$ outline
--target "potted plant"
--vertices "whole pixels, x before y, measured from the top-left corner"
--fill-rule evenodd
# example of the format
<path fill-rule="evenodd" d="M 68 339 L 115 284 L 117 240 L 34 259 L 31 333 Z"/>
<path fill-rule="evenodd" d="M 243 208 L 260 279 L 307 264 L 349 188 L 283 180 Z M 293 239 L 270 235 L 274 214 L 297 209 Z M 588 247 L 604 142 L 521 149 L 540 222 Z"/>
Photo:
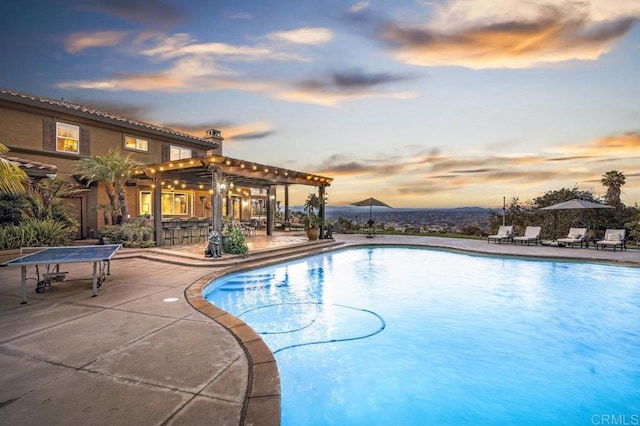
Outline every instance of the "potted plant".
<path fill-rule="evenodd" d="M 234 226 L 229 237 L 228 248 L 227 253 L 232 254 L 245 254 L 249 251 L 245 241 L 244 233 L 240 227 Z"/>
<path fill-rule="evenodd" d="M 245 254 L 248 252 L 248 248 L 245 242 L 245 238 L 244 233 L 240 226 L 235 222 L 231 216 L 227 216 L 223 218 L 221 241 L 221 247 L 223 252 L 229 254 Z"/>
<path fill-rule="evenodd" d="M 221 248 L 223 253 L 229 253 L 230 247 L 230 242 L 233 229 L 233 218 L 230 216 L 224 216 L 222 220 L 221 241 Z"/>
<path fill-rule="evenodd" d="M 305 202 L 304 208 L 305 216 L 304 220 L 306 232 L 309 240 L 317 240 L 319 237 L 320 231 L 319 227 L 321 223 L 321 219 L 319 215 L 320 209 L 322 204 L 321 200 L 315 193 L 310 194 Z"/>

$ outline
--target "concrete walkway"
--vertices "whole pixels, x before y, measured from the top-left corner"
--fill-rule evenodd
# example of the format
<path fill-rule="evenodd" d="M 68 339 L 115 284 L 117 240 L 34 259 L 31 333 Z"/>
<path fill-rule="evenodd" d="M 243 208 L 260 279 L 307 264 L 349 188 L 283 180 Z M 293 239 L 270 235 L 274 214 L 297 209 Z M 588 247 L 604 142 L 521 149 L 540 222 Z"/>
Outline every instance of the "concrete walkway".
<path fill-rule="evenodd" d="M 20 268 L 0 268 L 0 425 L 105 425 L 128 424 L 151 425 L 233 425 L 244 424 L 279 425 L 279 381 L 275 361 L 258 336 L 242 322 L 206 303 L 201 296 L 201 289 L 212 279 L 244 266 L 271 263 L 288 256 L 306 254 L 304 238 L 288 235 L 285 243 L 277 237 L 259 237 L 253 240 L 254 247 L 247 258 L 228 257 L 215 261 L 203 259 L 203 246 L 191 246 L 162 250 L 122 250 L 112 262 L 111 274 L 98 291 L 98 297 L 91 297 L 91 264 L 74 264 L 63 267 L 70 273 L 68 281 L 54 284 L 44 294 L 35 294 L 33 281 L 28 282 L 28 304 L 20 305 Z M 507 256 L 526 256 L 612 262 L 640 267 L 640 250 L 621 251 L 494 244 L 485 241 L 429 237 L 379 236 L 371 239 L 353 235 L 334 235 L 337 242 L 346 245 L 371 244 L 408 244 Z M 310 251 L 329 250 L 327 245 L 314 245 Z M 267 255 L 270 243 L 280 250 Z"/>

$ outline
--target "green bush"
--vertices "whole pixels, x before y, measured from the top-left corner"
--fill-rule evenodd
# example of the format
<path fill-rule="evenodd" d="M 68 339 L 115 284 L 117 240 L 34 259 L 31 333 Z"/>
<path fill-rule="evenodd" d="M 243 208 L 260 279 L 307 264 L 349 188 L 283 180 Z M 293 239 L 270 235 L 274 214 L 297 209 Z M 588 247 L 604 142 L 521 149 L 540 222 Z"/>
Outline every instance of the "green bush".
<path fill-rule="evenodd" d="M 29 205 L 27 201 L 27 196 L 24 194 L 16 195 L 0 193 L 0 225 L 18 225 L 24 216 L 24 212 L 28 209 Z"/>
<path fill-rule="evenodd" d="M 6 225 L 0 226 L 0 249 L 14 249 L 22 247 L 38 247 L 61 246 L 67 246 L 71 244 L 77 229 L 71 229 L 62 224 L 50 219 L 41 219 L 25 218 L 19 225 Z"/>
<path fill-rule="evenodd" d="M 245 242 L 245 238 L 242 229 L 237 227 L 233 227 L 230 231 L 228 237 L 229 237 L 228 248 L 228 254 L 245 254 L 248 252 L 248 248 Z"/>
<path fill-rule="evenodd" d="M 153 228 L 144 225 L 142 221 L 135 220 L 121 225 L 109 225 L 105 226 L 98 231 L 97 236 L 104 241 L 105 237 L 112 239 L 114 244 L 121 244 L 125 247 L 130 248 L 146 248 L 154 246 L 155 244 L 151 237 L 153 230 Z"/>

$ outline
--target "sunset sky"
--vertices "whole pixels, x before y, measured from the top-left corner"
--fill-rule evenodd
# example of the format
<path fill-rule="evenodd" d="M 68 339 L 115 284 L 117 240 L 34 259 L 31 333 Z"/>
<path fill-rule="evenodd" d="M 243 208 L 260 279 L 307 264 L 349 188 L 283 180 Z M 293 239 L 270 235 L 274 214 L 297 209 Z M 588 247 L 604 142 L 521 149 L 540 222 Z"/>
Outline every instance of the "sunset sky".
<path fill-rule="evenodd" d="M 342 205 L 374 195 L 395 207 L 501 206 L 503 196 L 529 200 L 549 190 L 577 187 L 604 195 L 600 177 L 609 170 L 620 170 L 628 177 L 621 196 L 625 205 L 640 203 L 640 0 L 372 0 L 368 1 L 300 0 L 283 1 L 123 0 L 5 0 L 0 3 L 0 87 L 91 106 L 95 108 L 202 136 L 208 127 L 222 130 L 224 155 L 334 177 L 328 192 L 330 205 Z M 300 204 L 312 188 L 299 187 L 292 191 L 292 204 Z"/>

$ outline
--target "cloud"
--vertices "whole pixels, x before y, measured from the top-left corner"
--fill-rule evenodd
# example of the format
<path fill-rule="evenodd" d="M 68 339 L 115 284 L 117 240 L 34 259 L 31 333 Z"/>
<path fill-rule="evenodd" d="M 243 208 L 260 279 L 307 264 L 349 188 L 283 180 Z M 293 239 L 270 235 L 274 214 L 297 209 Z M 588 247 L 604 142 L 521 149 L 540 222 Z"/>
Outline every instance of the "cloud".
<path fill-rule="evenodd" d="M 403 81 L 408 79 L 406 76 L 383 73 L 366 73 L 358 71 L 350 72 L 338 72 L 331 74 L 328 78 L 315 80 L 309 80 L 301 82 L 299 86 L 314 90 L 345 91 L 357 91 L 366 90 L 370 88 L 387 84 Z"/>
<path fill-rule="evenodd" d="M 559 146 L 553 149 L 553 152 L 561 152 L 564 154 L 571 154 L 575 157 L 582 159 L 596 157 L 621 156 L 629 157 L 640 155 L 640 131 L 628 132 L 615 134 L 596 139 L 582 144 L 575 144 Z"/>
<path fill-rule="evenodd" d="M 640 15 L 640 8 L 628 8 L 616 14 L 610 7 L 592 8 L 589 3 L 554 0 L 542 3 L 519 0 L 512 0 L 506 10 L 501 2 L 485 0 L 459 0 L 450 2 L 437 10 L 436 18 L 421 25 L 407 24 L 396 22 L 383 24 L 376 35 L 387 43 L 398 60 L 408 64 L 422 66 L 460 66 L 475 69 L 500 68 L 526 68 L 575 60 L 594 60 L 611 50 L 614 43 L 627 33 Z M 599 0 L 594 0 L 593 4 L 602 5 Z"/>
<path fill-rule="evenodd" d="M 187 33 L 166 34 L 149 32 L 139 34 L 119 33 L 109 34 L 98 32 L 69 38 L 69 51 L 80 52 L 90 47 L 120 43 L 128 37 L 132 40 L 127 45 L 129 55 L 138 54 L 148 59 L 158 70 L 146 73 L 121 73 L 102 80 L 78 80 L 59 83 L 57 87 L 116 91 L 121 90 L 146 91 L 201 91 L 234 90 L 258 93 L 274 99 L 332 107 L 336 107 L 349 100 L 372 98 L 405 100 L 418 96 L 413 91 L 389 91 L 390 85 L 410 80 L 411 76 L 388 73 L 369 73 L 359 70 L 338 71 L 327 75 L 303 80 L 292 83 L 277 81 L 278 75 L 260 79 L 250 78 L 233 65 L 240 61 L 291 61 L 300 62 L 310 60 L 277 47 L 260 45 L 250 46 L 214 42 L 200 43 Z M 319 29 L 305 29 L 290 32 L 272 33 L 271 37 L 304 43 L 312 43 L 330 39 L 328 34 Z"/>
<path fill-rule="evenodd" d="M 328 43 L 333 39 L 333 34 L 331 30 L 324 28 L 312 28 L 308 27 L 289 31 L 280 31 L 271 33 L 267 35 L 268 39 L 296 44 L 311 45 L 316 45 Z"/>
<path fill-rule="evenodd" d="M 167 36 L 159 33 L 143 33 L 134 38 L 134 46 L 129 47 L 138 49 L 135 53 L 148 58 L 152 62 L 169 65 L 157 71 L 146 73 L 122 73 L 103 80 L 78 80 L 59 83 L 57 86 L 61 88 L 78 88 L 103 90 L 166 91 L 182 91 L 189 90 L 198 91 L 231 89 L 255 92 L 270 92 L 276 86 L 271 82 L 255 80 L 245 77 L 231 67 L 232 63 L 238 61 L 302 61 L 307 59 L 282 51 L 275 51 L 271 48 L 260 46 L 240 46 L 223 43 L 198 43 L 187 33 L 178 33 Z M 87 34 L 85 39 L 92 39 L 91 35 Z"/>
<path fill-rule="evenodd" d="M 243 12 L 240 12 L 236 13 L 228 15 L 228 18 L 234 20 L 252 20 L 253 18 L 253 16 L 251 14 Z"/>
<path fill-rule="evenodd" d="M 405 75 L 382 73 L 368 73 L 359 71 L 344 71 L 331 73 L 327 75 L 300 81 L 291 88 L 278 91 L 274 96 L 280 99 L 296 102 L 300 102 L 332 107 L 336 107 L 348 100 L 371 98 L 383 98 L 403 100 L 413 98 L 418 95 L 413 92 L 403 92 L 387 91 L 386 86 L 391 84 L 405 81 L 411 78 Z"/>
<path fill-rule="evenodd" d="M 199 123 L 195 124 L 187 125 L 183 123 L 167 123 L 166 126 L 184 133 L 190 134 L 198 137 L 202 137 L 208 129 L 214 128 L 220 130 L 225 141 L 239 141 L 263 139 L 276 133 L 275 126 L 268 122 L 264 121 L 237 124 L 226 122 Z"/>
<path fill-rule="evenodd" d="M 458 198 L 461 193 L 469 192 L 469 196 L 478 199 L 482 198 L 477 192 L 481 187 L 501 188 L 506 195 L 535 197 L 557 185 L 561 187 L 582 184 L 592 188 L 594 182 L 598 182 L 603 173 L 611 169 L 624 170 L 626 177 L 635 176 L 640 173 L 640 132 L 628 132 L 563 147 L 562 151 L 568 152 L 568 147 L 582 155 L 553 155 L 553 153 L 473 156 L 462 156 L 448 155 L 438 148 L 427 148 L 418 146 L 406 147 L 401 157 L 393 153 L 372 154 L 371 158 L 359 158 L 353 155 L 333 154 L 317 165 L 306 167 L 335 178 L 334 185 L 354 185 L 354 191 L 340 190 L 345 199 L 356 197 L 359 187 L 369 185 L 375 187 L 383 182 L 390 202 L 397 196 L 407 204 L 424 205 L 426 201 L 418 201 L 409 197 L 438 196 L 439 202 L 454 192 Z"/>
<path fill-rule="evenodd" d="M 173 6 L 162 0 L 90 0 L 82 2 L 81 7 L 87 10 L 95 11 L 112 15 L 127 20 L 155 26 L 159 25 L 164 26 L 171 26 L 176 25 L 184 21 L 185 17 L 181 9 Z"/>
<path fill-rule="evenodd" d="M 370 4 L 368 1 L 359 1 L 351 6 L 349 9 L 350 13 L 357 14 L 369 8 Z"/>
<path fill-rule="evenodd" d="M 127 31 L 100 31 L 96 32 L 79 32 L 72 34 L 65 38 L 64 43 L 66 51 L 72 54 L 76 54 L 80 53 L 86 49 L 92 48 L 109 47 L 115 46 L 123 42 L 131 33 Z"/>

